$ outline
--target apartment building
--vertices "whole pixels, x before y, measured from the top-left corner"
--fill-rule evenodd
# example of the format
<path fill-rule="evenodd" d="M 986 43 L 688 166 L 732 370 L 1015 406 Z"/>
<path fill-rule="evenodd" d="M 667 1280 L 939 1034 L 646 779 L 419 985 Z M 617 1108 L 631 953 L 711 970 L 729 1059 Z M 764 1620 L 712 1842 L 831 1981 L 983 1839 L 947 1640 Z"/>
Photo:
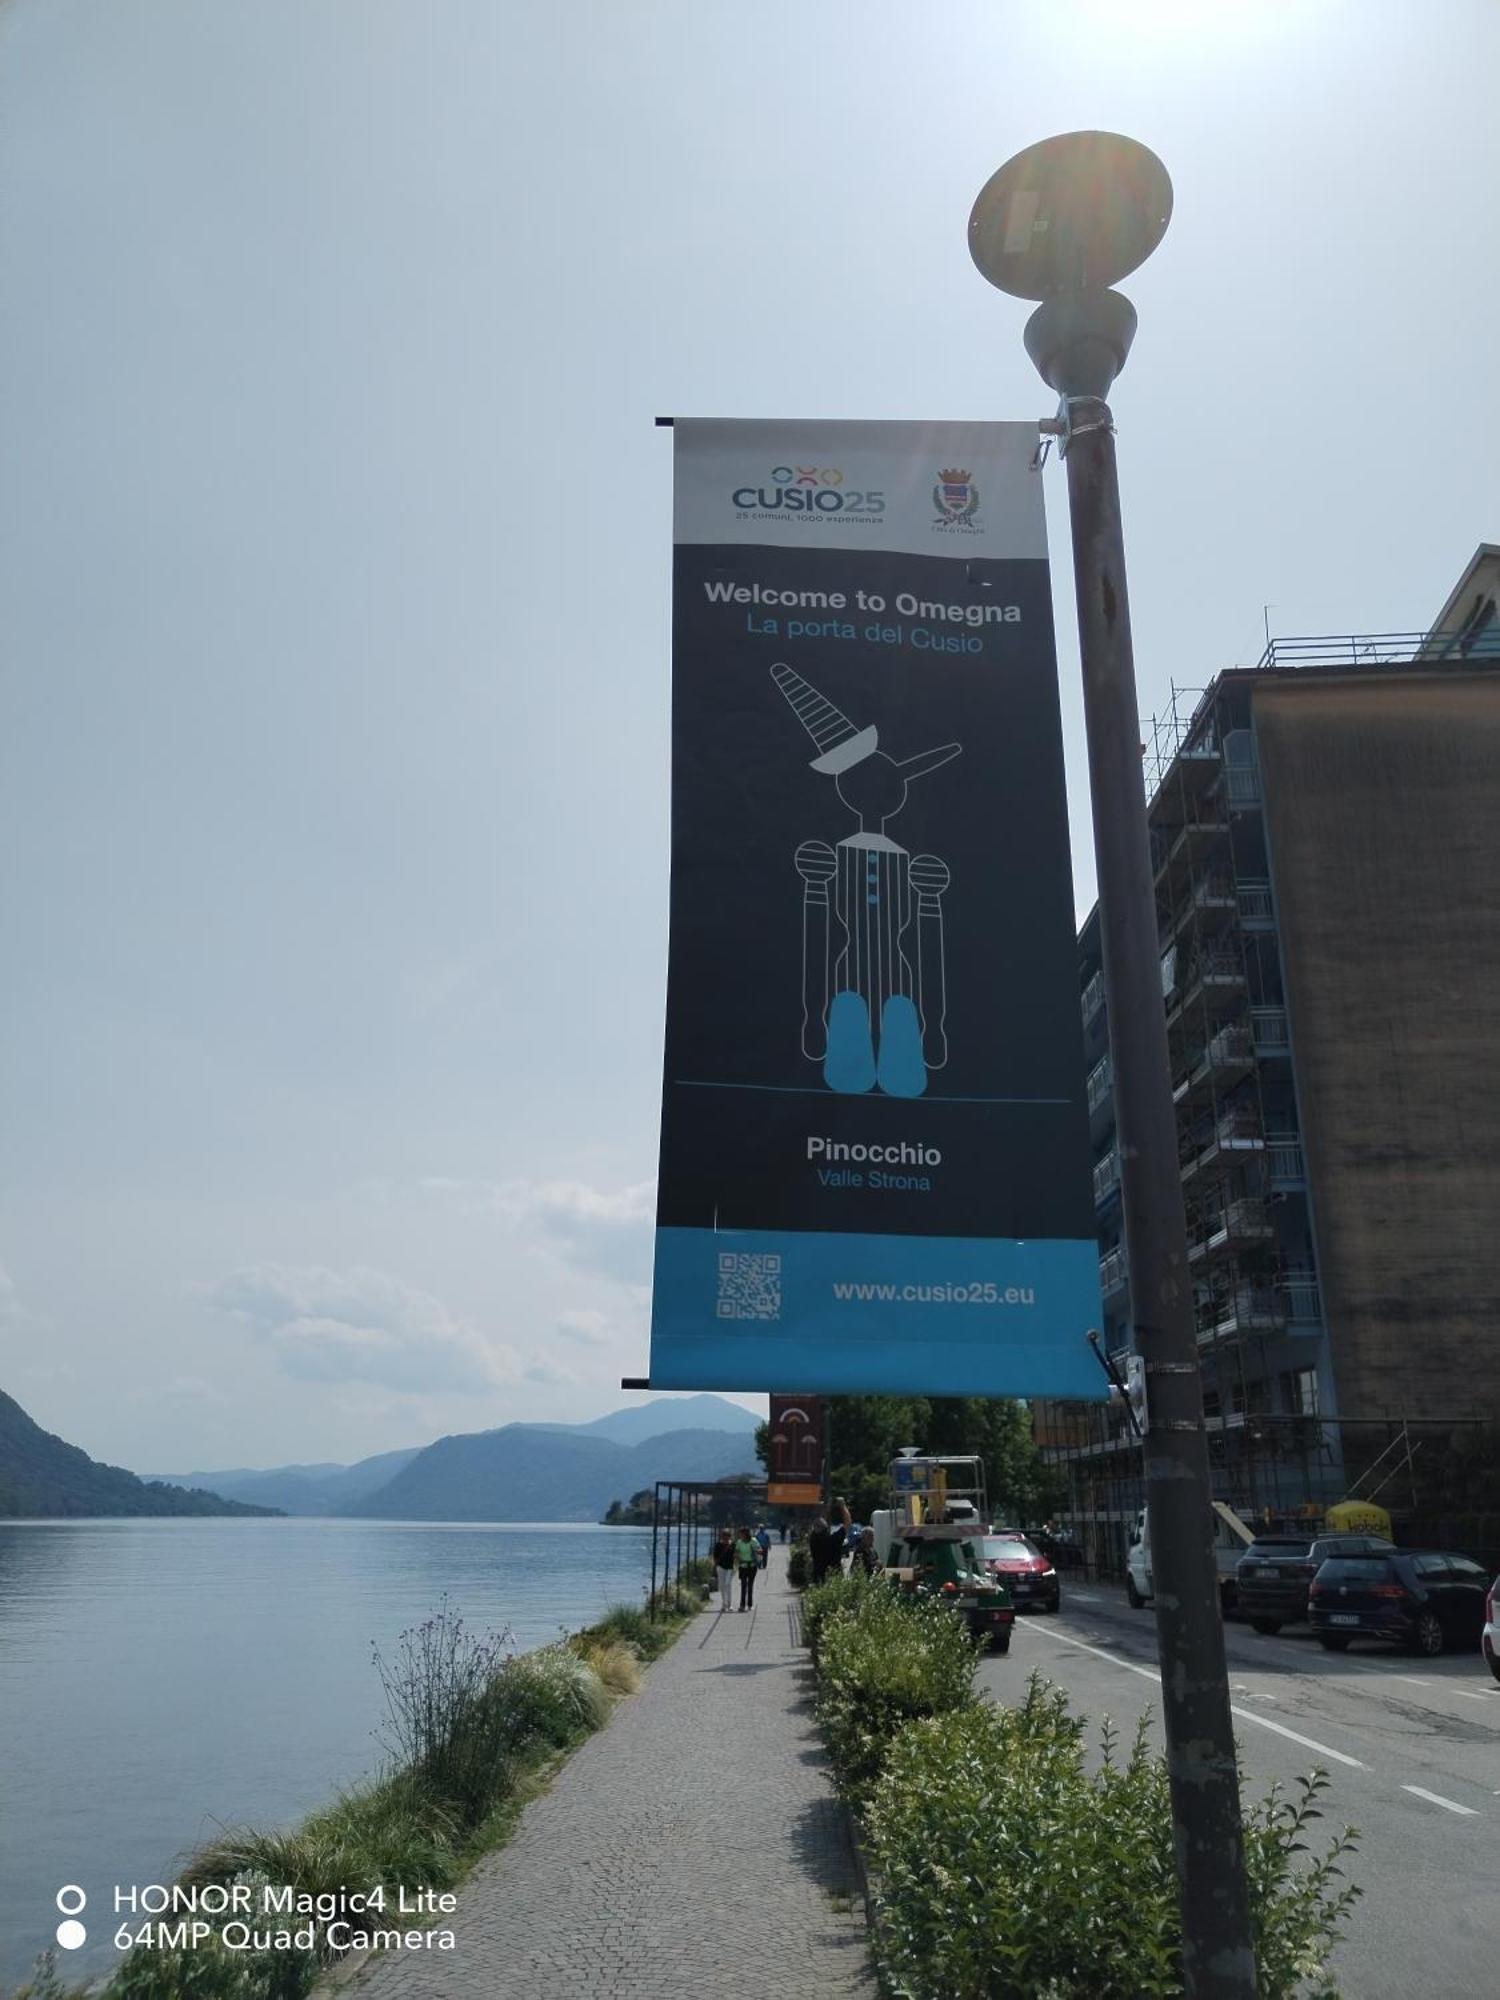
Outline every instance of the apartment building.
<path fill-rule="evenodd" d="M 1423 632 L 1273 641 L 1257 669 L 1225 671 L 1150 726 L 1145 756 L 1165 1008 L 1206 1418 L 1219 1496 L 1254 1511 L 1327 1502 L 1362 1476 L 1395 1427 L 1500 1417 L 1500 618 L 1500 547 L 1481 546 L 1434 624 Z M 1109 1041 L 1095 910 L 1078 940 L 1106 1350 L 1122 1357 L 1133 1345 Z M 1053 1405 L 1037 1409 L 1039 1438 L 1112 1483 L 1106 1513 L 1123 1520 L 1138 1502 L 1139 1454 L 1112 1416 Z"/>

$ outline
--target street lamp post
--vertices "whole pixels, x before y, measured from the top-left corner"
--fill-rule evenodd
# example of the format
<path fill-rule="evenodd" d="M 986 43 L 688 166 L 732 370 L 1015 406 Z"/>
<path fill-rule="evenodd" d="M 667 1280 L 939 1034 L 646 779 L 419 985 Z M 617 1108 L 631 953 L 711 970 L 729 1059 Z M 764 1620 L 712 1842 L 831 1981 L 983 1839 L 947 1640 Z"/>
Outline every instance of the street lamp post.
<path fill-rule="evenodd" d="M 1253 2000 L 1256 1993 L 1234 1741 L 1212 1534 L 1211 1495 L 1162 993 L 1112 415 L 1106 399 L 1131 345 L 1137 318 L 1128 300 L 1108 288 L 1151 254 L 1168 225 L 1172 196 L 1167 172 L 1148 148 L 1115 134 L 1077 132 L 1044 141 L 1006 163 L 979 193 L 970 221 L 970 249 L 981 272 L 1002 290 L 1042 302 L 1024 329 L 1027 349 L 1046 382 L 1058 392 L 1070 507 L 1099 894 L 1100 928 L 1136 1344 L 1145 1368 L 1147 1489 L 1165 1733 L 1182 1915 L 1184 1983 L 1192 2000 Z"/>

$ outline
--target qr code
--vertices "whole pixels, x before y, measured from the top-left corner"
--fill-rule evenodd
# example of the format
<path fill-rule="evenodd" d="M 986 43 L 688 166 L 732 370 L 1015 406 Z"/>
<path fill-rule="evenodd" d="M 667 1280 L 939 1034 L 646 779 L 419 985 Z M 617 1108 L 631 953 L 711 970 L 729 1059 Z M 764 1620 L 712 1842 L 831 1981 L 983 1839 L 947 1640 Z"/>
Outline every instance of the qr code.
<path fill-rule="evenodd" d="M 781 1316 L 781 1258 L 779 1254 L 751 1253 L 720 1253 L 718 1260 L 718 1293 L 717 1316 L 722 1319 L 774 1320 Z"/>

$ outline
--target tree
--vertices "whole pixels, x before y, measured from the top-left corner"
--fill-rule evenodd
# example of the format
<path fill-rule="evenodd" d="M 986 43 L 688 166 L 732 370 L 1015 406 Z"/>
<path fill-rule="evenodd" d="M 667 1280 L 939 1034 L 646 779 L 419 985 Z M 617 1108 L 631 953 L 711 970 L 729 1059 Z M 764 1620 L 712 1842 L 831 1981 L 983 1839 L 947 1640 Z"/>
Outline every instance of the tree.
<path fill-rule="evenodd" d="M 1012 1399 L 840 1396 L 827 1399 L 832 1492 L 845 1498 L 857 1520 L 868 1521 L 872 1512 L 889 1504 L 889 1465 L 903 1447 L 911 1444 L 934 1455 L 977 1455 L 983 1462 L 993 1519 L 1037 1525 L 1061 1504 L 1062 1484 L 1058 1474 L 1042 1462 L 1033 1439 L 1029 1407 Z"/>

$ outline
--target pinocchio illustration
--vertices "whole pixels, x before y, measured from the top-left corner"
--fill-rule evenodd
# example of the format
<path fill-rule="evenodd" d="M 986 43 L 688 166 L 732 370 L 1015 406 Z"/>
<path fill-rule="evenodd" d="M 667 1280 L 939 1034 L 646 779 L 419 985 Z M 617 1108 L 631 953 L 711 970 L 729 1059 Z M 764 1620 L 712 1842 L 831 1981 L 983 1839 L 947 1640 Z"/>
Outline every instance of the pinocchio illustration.
<path fill-rule="evenodd" d="M 777 662 L 770 670 L 775 683 L 817 750 L 810 768 L 831 778 L 840 801 L 858 824 L 836 847 L 816 838 L 799 844 L 794 862 L 803 884 L 803 1054 L 820 1065 L 827 1087 L 844 1095 L 879 1091 L 895 1097 L 917 1098 L 947 1061 L 943 896 L 951 881 L 947 863 L 932 853 L 911 854 L 885 831 L 906 804 L 910 784 L 960 756 L 962 745 L 952 742 L 897 761 L 880 748 L 877 727 L 857 725 L 789 665 Z"/>

